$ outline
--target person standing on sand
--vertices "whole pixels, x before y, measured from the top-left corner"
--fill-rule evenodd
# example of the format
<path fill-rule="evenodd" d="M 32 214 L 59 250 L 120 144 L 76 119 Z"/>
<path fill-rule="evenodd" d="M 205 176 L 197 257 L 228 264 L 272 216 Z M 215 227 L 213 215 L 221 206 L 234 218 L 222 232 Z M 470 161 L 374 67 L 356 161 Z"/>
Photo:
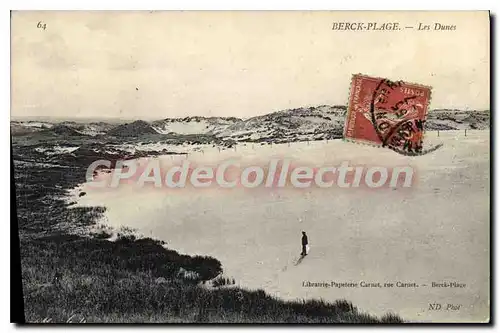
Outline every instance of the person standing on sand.
<path fill-rule="evenodd" d="M 303 256 L 307 255 L 307 252 L 308 238 L 305 231 L 302 231 L 302 250 L 301 255 Z"/>

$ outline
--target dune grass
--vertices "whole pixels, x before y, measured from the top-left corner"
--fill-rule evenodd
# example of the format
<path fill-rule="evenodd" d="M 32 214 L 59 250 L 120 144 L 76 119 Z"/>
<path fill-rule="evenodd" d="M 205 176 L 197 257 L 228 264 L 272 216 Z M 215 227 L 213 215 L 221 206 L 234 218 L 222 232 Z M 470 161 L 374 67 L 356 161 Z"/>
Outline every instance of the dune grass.
<path fill-rule="evenodd" d="M 157 241 L 148 238 L 134 240 L 122 239 L 115 242 L 79 236 L 57 235 L 23 242 L 21 246 L 26 318 L 27 322 L 141 322 L 250 323 L 334 323 L 349 322 L 360 323 L 401 322 L 399 318 L 391 315 L 380 318 L 361 313 L 349 301 L 341 300 L 331 303 L 320 300 L 294 301 L 283 301 L 269 295 L 262 290 L 251 291 L 235 287 L 225 288 L 208 288 L 203 282 L 214 278 L 222 272 L 220 262 L 210 257 L 190 257 L 165 248 Z M 199 274 L 197 279 L 187 279 L 177 274 L 181 266 Z"/>

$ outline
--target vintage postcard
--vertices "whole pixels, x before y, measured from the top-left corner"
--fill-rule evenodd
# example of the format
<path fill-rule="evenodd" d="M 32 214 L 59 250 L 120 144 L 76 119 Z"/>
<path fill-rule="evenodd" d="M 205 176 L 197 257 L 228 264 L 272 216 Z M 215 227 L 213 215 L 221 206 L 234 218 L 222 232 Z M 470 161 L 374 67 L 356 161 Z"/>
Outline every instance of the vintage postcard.
<path fill-rule="evenodd" d="M 11 17 L 11 130 L 15 210 L 11 229 L 20 242 L 13 250 L 13 260 L 19 263 L 19 303 L 26 323 L 431 323 L 487 323 L 491 321 L 490 212 L 490 14 L 486 11 L 247 11 L 13 11 Z"/>

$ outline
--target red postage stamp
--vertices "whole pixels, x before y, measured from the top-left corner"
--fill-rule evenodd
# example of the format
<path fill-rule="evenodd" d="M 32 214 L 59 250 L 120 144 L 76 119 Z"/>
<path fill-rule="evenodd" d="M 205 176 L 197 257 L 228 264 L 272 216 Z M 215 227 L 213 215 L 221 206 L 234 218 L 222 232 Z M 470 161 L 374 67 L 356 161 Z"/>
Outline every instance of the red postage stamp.
<path fill-rule="evenodd" d="M 426 120 L 431 93 L 431 87 L 400 81 L 394 81 L 357 74 L 352 76 L 349 101 L 344 131 L 344 138 L 348 140 L 386 147 L 402 153 L 418 153 L 422 152 L 424 125 Z"/>

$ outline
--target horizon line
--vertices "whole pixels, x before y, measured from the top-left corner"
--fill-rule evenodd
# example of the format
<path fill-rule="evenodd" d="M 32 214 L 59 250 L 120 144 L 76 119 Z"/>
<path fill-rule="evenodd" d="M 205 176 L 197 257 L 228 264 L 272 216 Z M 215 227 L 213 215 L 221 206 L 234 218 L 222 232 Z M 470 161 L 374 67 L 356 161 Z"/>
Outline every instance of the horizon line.
<path fill-rule="evenodd" d="M 256 117 L 263 116 L 275 113 L 313 107 L 317 108 L 325 106 L 343 108 L 347 109 L 347 106 L 343 105 L 325 105 L 307 106 L 274 111 L 249 117 L 226 116 L 220 115 L 203 116 L 199 115 L 192 115 L 168 117 L 156 118 L 158 117 L 120 117 L 98 116 L 56 116 L 32 115 L 13 116 L 11 111 L 9 115 L 9 121 L 17 121 L 31 119 L 37 119 L 66 120 L 70 121 L 74 120 L 85 121 L 83 120 L 99 121 L 103 121 L 105 120 L 118 122 L 135 121 L 139 120 L 150 121 L 170 119 L 196 118 L 203 118 L 207 119 L 212 118 L 234 118 L 242 120 L 250 119 Z M 435 108 L 429 109 L 429 112 L 438 111 L 456 111 L 479 112 L 488 112 L 492 109 L 484 109 L 458 108 L 454 107 L 454 108 L 447 107 L 445 108 Z"/>

